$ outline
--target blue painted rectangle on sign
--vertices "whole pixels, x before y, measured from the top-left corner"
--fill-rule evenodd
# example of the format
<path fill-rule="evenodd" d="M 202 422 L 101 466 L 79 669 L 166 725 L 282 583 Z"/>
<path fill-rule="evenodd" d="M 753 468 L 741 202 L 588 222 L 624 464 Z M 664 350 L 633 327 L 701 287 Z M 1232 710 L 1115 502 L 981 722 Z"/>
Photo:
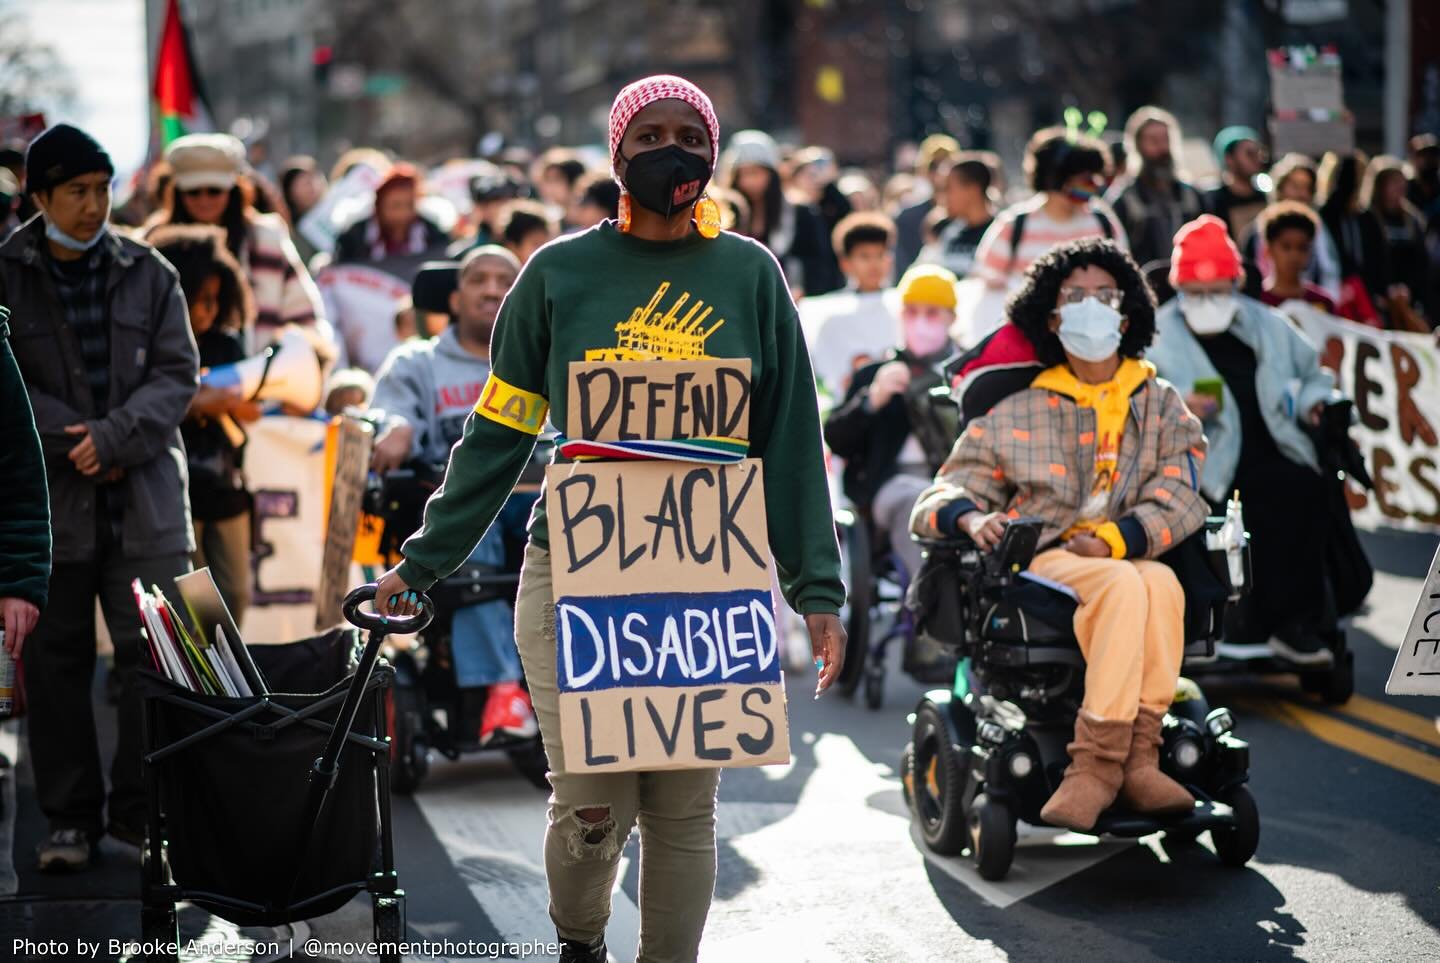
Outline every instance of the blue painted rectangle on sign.
<path fill-rule="evenodd" d="M 665 593 L 596 597 L 562 597 L 556 600 L 557 671 L 560 692 L 594 691 L 618 687 L 776 683 L 781 680 L 776 624 L 770 592 L 749 589 L 708 593 Z"/>

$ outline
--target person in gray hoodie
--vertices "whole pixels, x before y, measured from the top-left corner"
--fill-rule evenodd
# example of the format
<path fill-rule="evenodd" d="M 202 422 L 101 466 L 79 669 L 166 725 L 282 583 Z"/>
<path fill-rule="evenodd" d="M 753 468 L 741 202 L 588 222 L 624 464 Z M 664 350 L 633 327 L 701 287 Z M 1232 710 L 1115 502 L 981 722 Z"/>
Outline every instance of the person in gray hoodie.
<path fill-rule="evenodd" d="M 372 469 L 382 474 L 412 462 L 443 464 L 457 441 L 489 375 L 490 336 L 503 299 L 518 275 L 520 264 L 513 254 L 501 246 L 488 245 L 469 250 L 455 269 L 456 287 L 447 300 L 452 323 L 434 340 L 411 339 L 392 350 L 379 370 L 369 416 L 381 426 L 372 454 Z M 501 600 L 462 608 L 454 615 L 452 641 L 457 685 L 462 689 L 462 709 L 457 738 L 464 740 L 474 733 L 479 739 L 532 736 L 538 730 L 521 682 L 522 672 L 514 636 L 512 607 Z M 506 533 L 522 538 L 535 495 L 514 494 L 472 555 L 470 561 L 502 568 L 506 561 Z M 486 731 L 480 733 L 480 709 L 485 709 Z"/>

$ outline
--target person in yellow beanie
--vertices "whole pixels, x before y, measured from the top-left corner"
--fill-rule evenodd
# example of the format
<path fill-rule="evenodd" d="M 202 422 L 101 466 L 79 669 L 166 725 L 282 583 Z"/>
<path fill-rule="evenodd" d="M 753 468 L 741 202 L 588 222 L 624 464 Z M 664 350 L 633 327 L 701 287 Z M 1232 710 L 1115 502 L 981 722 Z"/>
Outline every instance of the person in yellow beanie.
<path fill-rule="evenodd" d="M 881 359 L 856 371 L 843 403 L 828 416 L 823 434 L 833 453 L 845 459 L 843 486 L 846 496 L 868 517 L 876 534 L 888 534 L 891 550 L 897 554 L 911 576 L 919 569 L 921 547 L 909 537 L 909 514 L 918 496 L 929 485 L 947 452 L 927 452 L 915 433 L 912 414 L 931 388 L 941 385 L 940 366 L 956 350 L 949 333 L 956 316 L 956 279 L 953 273 L 937 265 L 916 265 L 900 279 L 901 320 L 904 342 Z"/>

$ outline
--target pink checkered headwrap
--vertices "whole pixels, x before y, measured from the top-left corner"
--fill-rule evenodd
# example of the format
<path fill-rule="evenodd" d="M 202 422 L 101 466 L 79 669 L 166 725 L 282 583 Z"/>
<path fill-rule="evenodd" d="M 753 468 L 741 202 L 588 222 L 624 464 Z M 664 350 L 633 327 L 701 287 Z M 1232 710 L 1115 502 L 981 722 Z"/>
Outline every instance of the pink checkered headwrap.
<path fill-rule="evenodd" d="M 711 145 L 711 168 L 715 167 L 718 158 L 719 140 L 719 124 L 711 101 L 703 91 L 688 80 L 674 75 L 655 75 L 634 82 L 624 87 L 617 95 L 612 105 L 609 120 L 609 144 L 612 167 L 624 135 L 635 115 L 646 106 L 656 101 L 666 99 L 679 99 L 693 107 L 702 117 L 709 133 Z"/>

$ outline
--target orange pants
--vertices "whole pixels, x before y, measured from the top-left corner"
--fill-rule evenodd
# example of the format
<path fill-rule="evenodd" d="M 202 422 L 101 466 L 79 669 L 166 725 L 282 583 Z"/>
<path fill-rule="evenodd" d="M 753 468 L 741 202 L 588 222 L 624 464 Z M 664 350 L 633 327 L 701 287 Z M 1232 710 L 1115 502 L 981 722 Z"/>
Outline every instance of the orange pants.
<path fill-rule="evenodd" d="M 1031 562 L 1030 571 L 1073 588 L 1081 600 L 1074 617 L 1074 630 L 1087 664 L 1083 709 L 1104 720 L 1132 721 L 1141 705 L 1163 713 L 1172 702 L 1183 657 L 1184 641 L 1184 593 L 1171 568 L 1158 561 L 1085 557 L 1060 548 L 1042 552 Z"/>

